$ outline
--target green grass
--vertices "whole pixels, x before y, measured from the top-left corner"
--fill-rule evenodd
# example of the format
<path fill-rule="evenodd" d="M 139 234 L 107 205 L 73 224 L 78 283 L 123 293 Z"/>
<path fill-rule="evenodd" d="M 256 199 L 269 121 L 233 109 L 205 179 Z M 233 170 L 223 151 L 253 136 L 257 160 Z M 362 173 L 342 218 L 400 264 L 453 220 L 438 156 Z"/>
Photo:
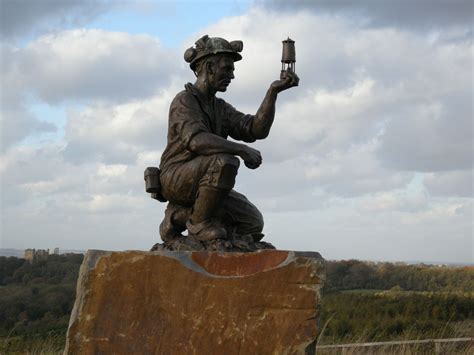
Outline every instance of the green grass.
<path fill-rule="evenodd" d="M 20 336 L 0 338 L 0 354 L 46 354 L 50 355 L 58 354 L 62 354 L 65 344 L 66 337 L 65 334 L 56 335 L 52 334 L 44 337 L 42 336 Z"/>
<path fill-rule="evenodd" d="M 19 336 L 8 338 L 0 338 L 0 354 L 47 354 L 49 355 L 62 354 L 65 343 L 65 335 L 51 335 L 45 337 L 33 336 L 31 337 Z M 394 355 L 397 354 L 434 354 L 434 349 L 432 344 L 415 344 L 413 345 L 402 345 L 386 347 L 366 348 L 347 348 L 342 351 L 342 349 L 318 349 L 318 354 L 368 354 Z M 443 344 L 442 351 L 443 354 L 455 354 L 466 355 L 474 353 L 474 345 L 471 343 L 460 343 L 458 344 Z M 423 334 L 420 334 L 413 330 L 405 333 L 397 340 L 414 340 L 444 338 L 446 335 L 441 331 Z M 472 336 L 472 330 L 474 327 L 474 321 L 460 322 L 454 325 L 459 331 L 451 336 L 460 337 Z M 363 335 L 348 339 L 343 344 L 356 343 L 365 343 L 370 341 Z M 330 339 L 324 337 L 324 330 L 319 338 L 318 345 L 331 344 Z"/>
<path fill-rule="evenodd" d="M 443 327 L 434 331 L 420 332 L 415 328 L 409 329 L 398 336 L 388 340 L 391 341 L 404 341 L 434 339 L 461 338 L 473 337 L 474 320 L 469 320 L 460 322 L 448 323 Z M 404 344 L 400 345 L 377 347 L 350 347 L 343 349 L 318 349 L 317 354 L 371 354 L 392 355 L 399 354 L 434 354 L 434 344 Z M 386 339 L 374 339 L 368 332 L 344 339 L 344 341 L 325 335 L 325 331 L 332 320 L 330 318 L 326 323 L 322 325 L 321 332 L 318 339 L 318 345 L 356 344 L 389 341 Z M 474 354 L 474 342 L 463 342 L 461 343 L 446 343 L 441 346 L 442 354 L 458 354 L 463 355 Z M 455 331 L 449 330 L 447 329 L 455 329 Z"/>
<path fill-rule="evenodd" d="M 349 294 L 375 294 L 383 291 L 384 290 L 376 289 L 355 289 L 353 290 L 346 290 L 340 291 L 340 293 Z"/>

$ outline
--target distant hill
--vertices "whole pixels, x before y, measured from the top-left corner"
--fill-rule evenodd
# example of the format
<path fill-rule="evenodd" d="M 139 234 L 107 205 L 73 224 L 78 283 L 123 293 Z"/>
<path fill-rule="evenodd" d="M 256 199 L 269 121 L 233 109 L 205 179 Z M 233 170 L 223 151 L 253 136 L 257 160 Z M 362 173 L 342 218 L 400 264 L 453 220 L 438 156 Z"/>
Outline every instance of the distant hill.
<path fill-rule="evenodd" d="M 12 257 L 10 256 L 21 258 L 24 256 L 24 250 L 13 249 L 9 248 L 0 248 L 0 256 Z"/>
<path fill-rule="evenodd" d="M 63 249 L 65 250 L 60 250 L 60 255 L 65 254 L 73 253 L 74 254 L 84 254 L 87 252 L 83 250 L 67 249 Z"/>
<path fill-rule="evenodd" d="M 24 256 L 24 250 L 9 248 L 0 248 L 0 256 L 11 257 L 23 258 Z M 60 254 L 74 253 L 75 254 L 85 254 L 85 251 L 81 250 L 60 250 Z"/>
<path fill-rule="evenodd" d="M 405 261 L 401 262 L 391 261 L 380 261 L 382 260 L 374 261 L 367 260 L 363 261 L 360 261 L 368 264 L 387 263 L 413 265 L 427 265 L 440 266 L 457 267 L 474 266 L 474 263 L 450 262 L 426 261 Z M 24 256 L 24 250 L 19 249 L 7 248 L 0 248 L 0 256 L 23 258 Z M 64 249 L 60 249 L 60 254 L 66 254 L 70 253 L 79 254 L 85 254 L 86 250 Z M 332 262 L 345 261 L 343 260 L 327 260 Z"/>

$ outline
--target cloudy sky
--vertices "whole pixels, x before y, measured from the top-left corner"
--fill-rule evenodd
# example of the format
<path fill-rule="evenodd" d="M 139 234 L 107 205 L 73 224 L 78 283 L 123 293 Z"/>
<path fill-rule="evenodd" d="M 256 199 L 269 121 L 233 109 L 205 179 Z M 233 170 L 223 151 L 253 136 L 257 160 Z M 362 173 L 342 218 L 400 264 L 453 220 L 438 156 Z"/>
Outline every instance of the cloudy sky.
<path fill-rule="evenodd" d="M 157 166 L 166 142 L 167 117 L 170 100 L 194 77 L 183 59 L 184 50 L 205 34 L 244 41 L 243 60 L 236 64 L 235 81 L 221 97 L 246 113 L 255 113 L 270 83 L 279 76 L 281 41 L 289 36 L 296 41 L 299 87 L 279 95 L 275 122 L 269 138 L 251 145 L 262 152 L 264 164 L 257 170 L 240 169 L 236 189 L 247 195 L 264 213 L 266 240 L 282 249 L 319 251 L 327 259 L 473 262 L 473 6 L 470 0 L 256 1 L 159 1 L 1 0 L 1 140 L 0 163 L 1 185 L 1 248 L 124 249 L 148 249 L 159 239 L 158 230 L 165 205 L 149 198 L 144 190 L 143 171 L 148 166 Z"/>

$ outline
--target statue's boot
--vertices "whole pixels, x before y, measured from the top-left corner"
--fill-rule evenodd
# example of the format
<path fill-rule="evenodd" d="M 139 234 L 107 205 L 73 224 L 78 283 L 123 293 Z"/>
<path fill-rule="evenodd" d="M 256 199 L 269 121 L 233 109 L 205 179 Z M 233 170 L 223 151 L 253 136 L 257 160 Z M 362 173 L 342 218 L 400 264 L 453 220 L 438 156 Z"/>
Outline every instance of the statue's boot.
<path fill-rule="evenodd" d="M 190 213 L 190 209 L 185 207 L 170 203 L 169 202 L 165 211 L 165 216 L 163 220 L 160 225 L 160 234 L 161 238 L 164 242 L 168 242 L 175 239 L 182 237 L 182 233 L 186 228 L 186 222 L 189 218 Z"/>
<path fill-rule="evenodd" d="M 200 186 L 190 217 L 186 224 L 186 226 L 191 236 L 202 241 L 218 239 L 226 239 L 227 235 L 226 229 L 217 223 L 215 217 L 215 213 L 222 201 L 228 193 L 229 191 L 209 186 Z"/>

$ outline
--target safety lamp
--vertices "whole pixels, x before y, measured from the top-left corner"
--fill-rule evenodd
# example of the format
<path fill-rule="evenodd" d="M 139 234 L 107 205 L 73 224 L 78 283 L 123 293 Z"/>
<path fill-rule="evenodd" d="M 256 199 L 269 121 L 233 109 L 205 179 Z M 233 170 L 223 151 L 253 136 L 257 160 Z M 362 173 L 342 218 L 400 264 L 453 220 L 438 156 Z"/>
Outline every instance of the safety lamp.
<path fill-rule="evenodd" d="M 283 45 L 282 56 L 281 63 L 282 61 L 282 68 L 281 75 L 282 79 L 284 77 L 286 72 L 289 71 L 295 72 L 296 53 L 295 50 L 295 41 L 292 40 L 288 37 L 286 40 L 282 41 Z"/>

